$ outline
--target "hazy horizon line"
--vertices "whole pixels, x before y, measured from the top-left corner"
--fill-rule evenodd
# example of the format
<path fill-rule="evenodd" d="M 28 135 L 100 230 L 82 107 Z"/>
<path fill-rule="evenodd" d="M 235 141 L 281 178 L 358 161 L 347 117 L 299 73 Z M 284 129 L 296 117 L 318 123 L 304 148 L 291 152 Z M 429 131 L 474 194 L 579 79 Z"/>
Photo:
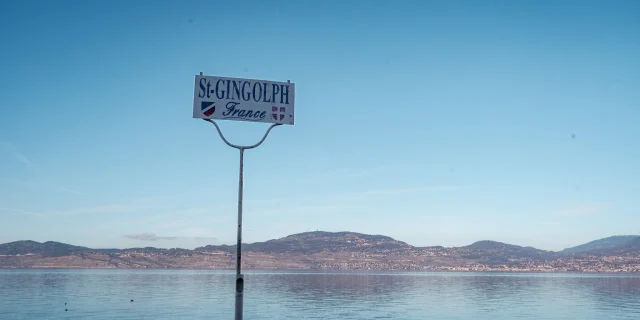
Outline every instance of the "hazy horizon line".
<path fill-rule="evenodd" d="M 206 246 L 227 246 L 231 247 L 236 246 L 235 242 L 231 243 L 226 241 L 220 241 L 216 238 L 210 237 L 179 237 L 157 236 L 154 234 L 140 234 L 148 237 L 135 237 L 139 234 L 124 235 L 123 234 L 122 238 L 147 242 L 156 242 L 156 240 L 170 240 L 184 239 L 205 240 L 213 240 L 219 243 L 211 244 L 206 244 L 192 248 L 164 246 L 155 246 L 147 245 L 127 247 L 91 247 L 52 240 L 40 241 L 25 239 L 1 243 L 1 245 L 24 241 L 31 241 L 42 244 L 49 242 L 53 242 L 90 249 L 103 250 L 115 249 L 118 250 L 123 250 L 139 248 L 172 249 L 194 250 Z M 558 250 L 551 250 L 541 249 L 528 245 L 517 245 L 510 243 L 500 241 L 485 239 L 477 240 L 467 245 L 457 246 L 431 245 L 419 246 L 413 245 L 407 242 L 382 234 L 371 234 L 352 231 L 329 231 L 318 230 L 314 231 L 308 231 L 290 234 L 283 237 L 260 241 L 248 242 L 242 242 L 243 245 L 268 242 L 269 241 L 281 239 L 294 235 L 310 233 L 348 233 L 372 236 L 379 236 L 388 237 L 396 241 L 402 242 L 414 248 L 429 248 L 433 247 L 454 248 L 466 247 L 479 242 L 488 241 L 522 247 L 529 247 L 544 251 L 555 252 L 559 252 L 563 250 L 587 244 L 594 241 L 615 237 L 640 237 L 640 235 L 626 234 L 618 234 L 585 242 L 577 245 Z M 154 236 L 156 239 L 149 239 Z"/>

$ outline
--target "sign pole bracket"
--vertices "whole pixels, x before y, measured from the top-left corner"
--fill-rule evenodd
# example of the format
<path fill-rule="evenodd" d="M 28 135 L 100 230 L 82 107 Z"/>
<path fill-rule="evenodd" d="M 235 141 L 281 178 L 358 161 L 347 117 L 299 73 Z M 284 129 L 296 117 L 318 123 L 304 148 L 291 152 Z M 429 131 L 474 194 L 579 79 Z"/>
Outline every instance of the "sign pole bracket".
<path fill-rule="evenodd" d="M 235 320 L 243 320 L 243 304 L 244 282 L 244 278 L 241 272 L 241 259 L 242 237 L 242 220 L 243 198 L 243 170 L 244 150 L 256 148 L 264 142 L 272 129 L 277 126 L 282 125 L 277 123 L 271 125 L 266 132 L 260 141 L 255 144 L 247 146 L 242 146 L 230 143 L 224 136 L 218 124 L 214 120 L 208 119 L 202 119 L 213 124 L 221 138 L 227 145 L 240 151 L 239 172 L 238 197 L 238 215 L 237 232 L 236 265 L 236 284 L 235 307 Z"/>

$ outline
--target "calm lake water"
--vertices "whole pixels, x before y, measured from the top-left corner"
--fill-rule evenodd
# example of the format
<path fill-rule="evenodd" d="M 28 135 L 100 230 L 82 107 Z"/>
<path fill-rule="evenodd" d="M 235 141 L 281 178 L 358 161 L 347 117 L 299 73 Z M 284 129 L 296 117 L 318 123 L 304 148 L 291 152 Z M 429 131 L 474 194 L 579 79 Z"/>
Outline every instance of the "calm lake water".
<path fill-rule="evenodd" d="M 640 276 L 619 275 L 465 273 L 311 273 L 249 272 L 245 275 L 245 319 L 522 319 L 640 319 Z M 0 319 L 233 319 L 234 305 L 234 273 L 225 271 L 157 270 L 0 270 Z"/>

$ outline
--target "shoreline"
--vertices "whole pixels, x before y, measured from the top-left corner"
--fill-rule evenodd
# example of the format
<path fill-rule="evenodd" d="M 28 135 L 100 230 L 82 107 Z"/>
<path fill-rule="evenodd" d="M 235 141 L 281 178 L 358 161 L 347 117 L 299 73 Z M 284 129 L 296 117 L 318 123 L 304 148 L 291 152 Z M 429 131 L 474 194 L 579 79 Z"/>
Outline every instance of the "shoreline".
<path fill-rule="evenodd" d="M 381 275 L 390 274 L 394 275 L 413 274 L 471 274 L 475 273 L 490 274 L 500 274 L 511 275 L 515 274 L 546 275 L 562 274 L 571 275 L 627 275 L 640 276 L 640 272 L 609 272 L 587 271 L 522 271 L 518 270 L 514 271 L 506 270 L 349 270 L 327 269 L 282 269 L 278 268 L 272 269 L 258 268 L 243 269 L 243 274 L 252 273 L 278 273 L 309 274 L 362 274 Z M 93 268 L 77 267 L 0 267 L 0 270 L 19 270 L 23 271 L 28 270 L 62 270 L 74 271 L 81 270 L 103 270 L 143 271 L 217 271 L 231 274 L 235 274 L 235 268 L 117 268 L 99 267 Z"/>

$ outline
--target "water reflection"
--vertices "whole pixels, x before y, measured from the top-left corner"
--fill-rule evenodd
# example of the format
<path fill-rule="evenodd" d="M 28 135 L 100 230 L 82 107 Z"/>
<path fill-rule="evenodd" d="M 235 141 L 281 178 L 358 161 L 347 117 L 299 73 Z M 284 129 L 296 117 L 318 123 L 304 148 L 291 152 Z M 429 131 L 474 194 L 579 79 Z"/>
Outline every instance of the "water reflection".
<path fill-rule="evenodd" d="M 368 299 L 372 297 L 377 300 L 390 299 L 401 296 L 416 286 L 417 282 L 409 276 L 381 275 L 375 274 L 274 274 L 272 275 L 255 275 L 250 277 L 251 281 L 264 284 L 264 289 L 273 292 L 286 292 L 301 299 L 323 299 L 328 298 L 342 300 L 357 301 L 363 299 Z"/>
<path fill-rule="evenodd" d="M 250 277 L 251 284 L 249 288 L 253 288 L 257 291 L 271 293 L 269 298 L 260 297 L 264 304 L 279 305 L 273 311 L 279 314 L 287 314 L 296 310 L 307 313 L 307 319 L 320 319 L 328 317 L 344 319 L 359 319 L 359 315 L 370 314 L 371 310 L 378 310 L 376 316 L 383 318 L 396 318 L 400 315 L 396 310 L 399 306 L 403 305 L 407 294 L 416 288 L 417 283 L 407 276 L 400 276 L 373 274 L 271 274 L 269 275 L 254 275 Z"/>
<path fill-rule="evenodd" d="M 567 279 L 562 283 L 558 284 L 558 291 L 562 288 L 572 288 L 572 293 L 576 295 L 581 295 L 588 298 L 593 305 L 599 306 L 602 311 L 611 314 L 616 314 L 619 316 L 622 314 L 634 314 L 636 318 L 640 318 L 640 278 L 636 277 L 622 276 L 608 276 L 606 277 L 587 277 Z"/>
<path fill-rule="evenodd" d="M 640 277 L 554 275 L 530 275 L 454 273 L 384 274 L 269 273 L 251 272 L 246 275 L 245 315 L 247 319 L 495 319 L 640 319 Z M 172 270 L 0 270 L 0 319 L 229 319 L 233 317 L 233 286 L 234 276 L 232 272 Z M 68 303 L 69 312 L 64 312 L 64 302 Z"/>

